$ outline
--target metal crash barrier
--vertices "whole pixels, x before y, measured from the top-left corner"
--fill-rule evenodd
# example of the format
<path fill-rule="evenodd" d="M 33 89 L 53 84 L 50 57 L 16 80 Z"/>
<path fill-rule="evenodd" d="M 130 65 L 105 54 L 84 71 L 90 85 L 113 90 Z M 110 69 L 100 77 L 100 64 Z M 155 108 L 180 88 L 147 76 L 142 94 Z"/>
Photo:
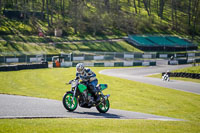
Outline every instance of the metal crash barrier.
<path fill-rule="evenodd" d="M 43 63 L 33 64 L 24 64 L 14 65 L 0 66 L 0 71 L 15 71 L 29 69 L 37 69 L 44 68 L 48 68 L 48 62 L 41 62 Z"/>

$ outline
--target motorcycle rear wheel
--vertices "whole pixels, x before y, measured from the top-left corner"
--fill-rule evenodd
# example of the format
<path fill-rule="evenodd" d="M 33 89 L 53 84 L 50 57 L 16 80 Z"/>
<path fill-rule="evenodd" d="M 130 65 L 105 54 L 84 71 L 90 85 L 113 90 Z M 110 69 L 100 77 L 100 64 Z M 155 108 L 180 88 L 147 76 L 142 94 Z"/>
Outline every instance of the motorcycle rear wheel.
<path fill-rule="evenodd" d="M 101 103 L 97 106 L 96 105 L 96 109 L 101 113 L 105 113 L 109 110 L 110 106 L 109 100 L 107 99 L 108 100 L 104 100 L 106 101 Z"/>
<path fill-rule="evenodd" d="M 77 104 L 77 99 L 75 96 L 72 102 L 73 94 L 72 92 L 67 92 L 63 97 L 63 105 L 67 110 L 71 112 L 75 110 L 77 107 L 78 102 Z"/>

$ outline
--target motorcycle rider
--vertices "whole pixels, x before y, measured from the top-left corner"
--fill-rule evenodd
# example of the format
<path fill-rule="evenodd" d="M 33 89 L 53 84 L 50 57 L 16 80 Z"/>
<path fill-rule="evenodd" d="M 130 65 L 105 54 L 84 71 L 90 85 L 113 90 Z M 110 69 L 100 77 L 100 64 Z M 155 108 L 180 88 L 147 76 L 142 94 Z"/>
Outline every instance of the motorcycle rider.
<path fill-rule="evenodd" d="M 170 80 L 170 76 L 169 72 L 170 72 L 168 69 L 166 73 L 165 71 L 165 73 L 162 77 L 163 82 L 165 79 L 165 81 L 169 81 Z"/>
<path fill-rule="evenodd" d="M 100 98 L 98 94 L 98 91 L 96 87 L 98 83 L 98 81 L 96 77 L 96 74 L 95 73 L 90 70 L 92 69 L 87 68 L 86 69 L 82 63 L 78 63 L 76 66 L 76 71 L 77 69 L 76 74 L 76 79 L 81 79 L 83 82 L 87 82 L 89 87 L 88 86 L 89 91 L 93 94 L 94 97 L 96 102 L 97 102 L 101 99 Z"/>

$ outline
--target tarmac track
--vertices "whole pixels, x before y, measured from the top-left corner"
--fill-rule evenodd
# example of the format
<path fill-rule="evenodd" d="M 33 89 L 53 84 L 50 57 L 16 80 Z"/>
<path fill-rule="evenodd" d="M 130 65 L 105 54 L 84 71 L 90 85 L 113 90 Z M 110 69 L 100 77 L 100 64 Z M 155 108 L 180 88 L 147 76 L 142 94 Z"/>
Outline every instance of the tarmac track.
<path fill-rule="evenodd" d="M 166 117 L 147 114 L 136 112 L 126 111 L 114 109 L 110 109 L 107 113 L 104 114 L 97 111 L 96 108 L 86 109 L 78 107 L 74 112 L 67 112 L 63 106 L 61 101 L 46 99 L 42 98 L 28 97 L 24 96 L 10 95 L 0 94 L 0 119 L 12 119 L 19 118 L 23 119 L 44 118 L 92 118 L 99 119 L 97 118 L 104 119 L 108 119 L 106 118 L 113 119 L 143 119 L 152 120 L 173 121 L 182 121 L 181 119 L 177 119 Z"/>
<path fill-rule="evenodd" d="M 146 76 L 159 73 L 165 72 L 168 70 L 172 71 L 173 70 L 191 66 L 192 65 L 177 65 L 171 66 L 165 65 L 161 65 L 159 66 L 145 67 L 131 68 L 113 69 L 109 69 L 100 71 L 100 73 L 105 75 L 117 77 L 135 81 L 151 84 L 163 87 L 174 89 L 178 90 L 192 93 L 200 95 L 200 83 L 189 82 L 177 80 L 171 80 L 168 82 L 162 81 L 160 77 L 160 79 L 158 78 L 144 77 Z"/>

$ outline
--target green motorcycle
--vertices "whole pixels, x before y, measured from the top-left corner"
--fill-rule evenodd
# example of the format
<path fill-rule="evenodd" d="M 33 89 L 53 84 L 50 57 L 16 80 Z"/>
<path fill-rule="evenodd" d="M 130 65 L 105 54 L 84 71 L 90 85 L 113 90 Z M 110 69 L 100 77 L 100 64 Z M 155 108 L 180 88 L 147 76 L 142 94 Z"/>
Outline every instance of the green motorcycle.
<path fill-rule="evenodd" d="M 72 111 L 76 110 L 78 103 L 80 107 L 87 108 L 96 107 L 97 110 L 101 113 L 105 113 L 109 110 L 110 106 L 109 99 L 108 99 L 110 95 L 105 95 L 101 92 L 107 88 L 107 84 L 101 84 L 97 85 L 98 95 L 100 96 L 100 100 L 96 101 L 93 99 L 95 99 L 89 91 L 87 85 L 88 84 L 84 82 L 80 82 L 79 80 L 72 80 L 68 83 L 71 84 L 71 91 L 67 91 L 65 95 L 63 97 L 63 104 L 66 109 L 71 112 Z"/>

